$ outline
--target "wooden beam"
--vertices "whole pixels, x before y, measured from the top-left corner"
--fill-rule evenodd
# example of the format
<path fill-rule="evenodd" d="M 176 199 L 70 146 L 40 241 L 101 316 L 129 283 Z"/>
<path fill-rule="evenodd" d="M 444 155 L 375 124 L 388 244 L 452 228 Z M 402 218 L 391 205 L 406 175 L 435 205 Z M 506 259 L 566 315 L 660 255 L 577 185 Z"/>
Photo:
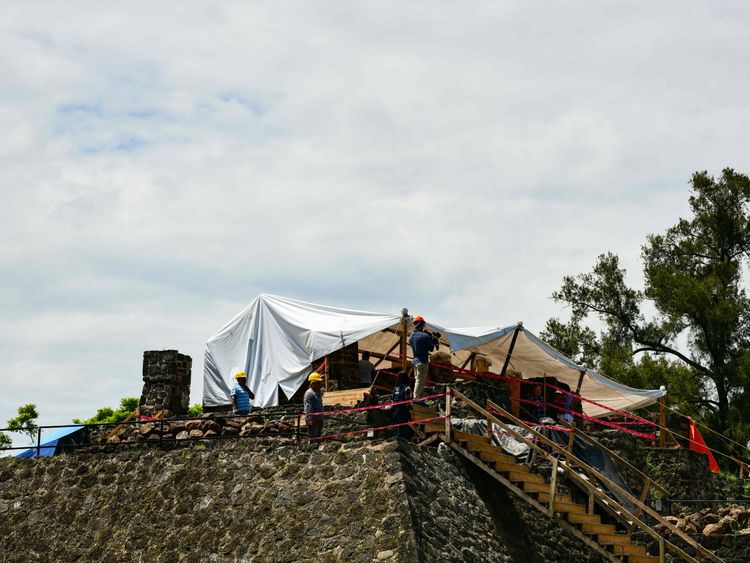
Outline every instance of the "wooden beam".
<path fill-rule="evenodd" d="M 500 373 L 501 376 L 505 376 L 507 369 L 509 365 L 516 342 L 519 333 L 522 329 L 523 325 L 520 321 L 516 326 L 513 335 L 502 369 Z"/>
<path fill-rule="evenodd" d="M 575 439 L 576 435 L 576 423 L 574 422 L 571 424 L 569 424 L 570 430 L 568 438 L 568 451 L 572 453 Z M 564 423 L 566 421 L 558 421 Z"/>
<path fill-rule="evenodd" d="M 556 498 L 558 465 L 559 461 L 558 458 L 554 458 L 552 465 L 552 472 L 550 486 L 550 495 L 549 506 L 550 516 L 554 517 L 555 509 L 555 502 Z"/>
<path fill-rule="evenodd" d="M 666 442 L 666 410 L 665 397 L 663 396 L 659 398 L 659 424 L 660 428 L 659 437 L 659 448 L 665 448 Z"/>
<path fill-rule="evenodd" d="M 369 352 L 371 356 L 379 358 L 377 362 L 374 365 L 373 369 L 375 369 L 379 366 L 382 361 L 391 356 L 391 355 L 399 346 L 401 342 L 400 337 L 389 350 L 385 354 L 381 354 Z"/>
<path fill-rule="evenodd" d="M 408 310 L 404 309 L 402 310 L 401 321 L 400 348 L 400 353 L 399 353 L 402 369 L 405 369 L 407 364 L 407 334 L 409 318 L 408 315 Z"/>

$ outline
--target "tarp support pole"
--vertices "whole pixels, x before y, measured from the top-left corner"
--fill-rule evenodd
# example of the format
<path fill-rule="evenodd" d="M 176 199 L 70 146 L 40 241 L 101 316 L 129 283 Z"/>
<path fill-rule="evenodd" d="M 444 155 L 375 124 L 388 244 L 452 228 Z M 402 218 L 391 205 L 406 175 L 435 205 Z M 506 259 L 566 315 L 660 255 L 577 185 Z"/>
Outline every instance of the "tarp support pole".
<path fill-rule="evenodd" d="M 666 400 L 665 396 L 659 397 L 659 424 L 660 428 L 659 435 L 659 448 L 665 448 L 666 444 Z"/>
<path fill-rule="evenodd" d="M 505 376 L 517 339 L 519 333 L 522 329 L 523 325 L 520 321 L 515 328 L 508 352 L 500 374 L 501 376 Z"/>
<path fill-rule="evenodd" d="M 584 369 L 580 370 L 580 374 L 576 388 L 575 394 L 580 396 L 580 391 L 582 386 L 583 380 L 584 377 L 586 373 L 586 369 L 584 364 Z"/>
<path fill-rule="evenodd" d="M 520 417 L 520 409 L 521 387 L 520 382 L 510 381 L 509 384 L 509 392 L 511 399 L 511 411 L 514 416 Z M 522 328 L 522 322 L 519 322 L 516 326 L 500 375 L 505 377 L 517 339 L 518 335 Z"/>

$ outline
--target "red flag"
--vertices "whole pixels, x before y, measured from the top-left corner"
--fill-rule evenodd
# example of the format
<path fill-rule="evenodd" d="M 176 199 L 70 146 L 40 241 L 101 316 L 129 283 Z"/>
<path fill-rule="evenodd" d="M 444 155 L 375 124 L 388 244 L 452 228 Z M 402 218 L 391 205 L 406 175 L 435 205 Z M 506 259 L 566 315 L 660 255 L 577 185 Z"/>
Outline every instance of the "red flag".
<path fill-rule="evenodd" d="M 710 471 L 714 473 L 719 473 L 720 469 L 718 464 L 712 453 L 709 449 L 703 437 L 691 418 L 690 420 L 689 433 L 689 449 L 697 452 L 706 454 L 709 459 L 709 463 Z"/>

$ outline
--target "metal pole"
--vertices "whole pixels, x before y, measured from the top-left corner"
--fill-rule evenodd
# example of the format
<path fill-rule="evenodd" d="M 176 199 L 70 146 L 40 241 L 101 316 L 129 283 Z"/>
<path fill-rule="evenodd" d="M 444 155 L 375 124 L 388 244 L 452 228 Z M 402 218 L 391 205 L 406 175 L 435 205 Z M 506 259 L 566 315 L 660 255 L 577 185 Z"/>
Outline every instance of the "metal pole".
<path fill-rule="evenodd" d="M 37 427 L 37 456 L 41 456 L 40 455 L 41 435 L 42 429 L 41 427 Z"/>

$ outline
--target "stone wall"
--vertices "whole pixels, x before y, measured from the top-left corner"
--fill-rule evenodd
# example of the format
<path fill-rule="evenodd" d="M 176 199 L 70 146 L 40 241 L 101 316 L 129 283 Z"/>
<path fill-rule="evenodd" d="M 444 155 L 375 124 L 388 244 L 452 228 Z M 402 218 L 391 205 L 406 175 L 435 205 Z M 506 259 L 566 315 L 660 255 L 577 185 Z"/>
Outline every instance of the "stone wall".
<path fill-rule="evenodd" d="M 117 561 L 391 561 L 599 561 L 548 519 L 506 496 L 502 488 L 470 473 L 451 451 L 440 451 L 392 441 L 325 442 L 318 448 L 295 447 L 285 440 L 265 439 L 207 443 L 169 450 L 137 448 L 106 454 L 79 453 L 31 460 L 0 459 L 0 552 L 5 560 L 44 561 L 48 560 Z"/>
<path fill-rule="evenodd" d="M 189 356 L 181 354 L 175 350 L 165 350 L 161 351 L 144 351 L 143 368 L 143 378 L 144 384 L 140 402 L 140 415 L 153 416 L 160 412 L 166 417 L 179 416 L 187 413 L 189 405 L 192 360 Z"/>

